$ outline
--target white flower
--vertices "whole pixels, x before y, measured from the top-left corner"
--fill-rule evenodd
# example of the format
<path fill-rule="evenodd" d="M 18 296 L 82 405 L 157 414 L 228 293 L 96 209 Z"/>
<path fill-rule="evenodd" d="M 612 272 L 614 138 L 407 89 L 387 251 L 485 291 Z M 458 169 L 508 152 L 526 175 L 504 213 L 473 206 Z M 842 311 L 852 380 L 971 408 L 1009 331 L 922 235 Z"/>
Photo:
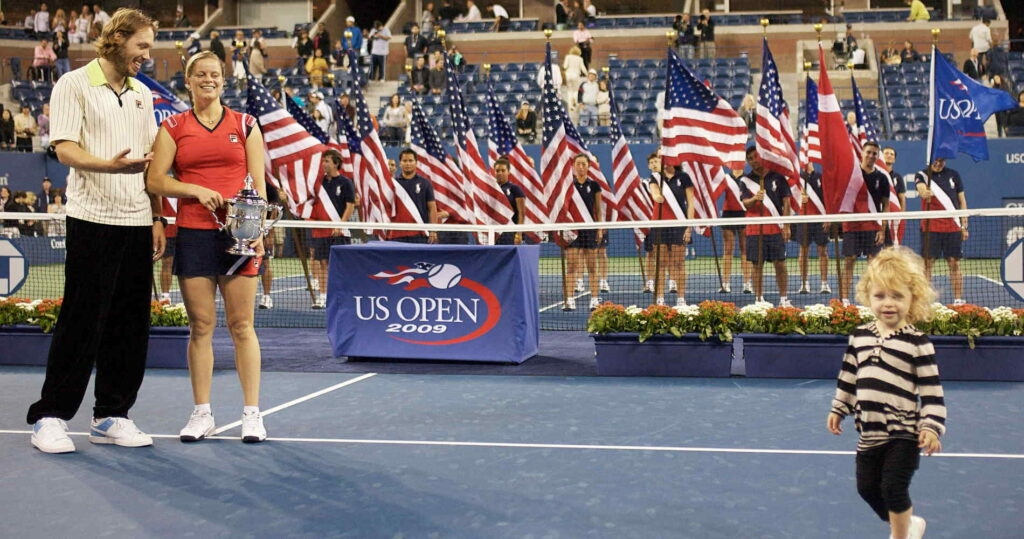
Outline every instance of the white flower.
<path fill-rule="evenodd" d="M 932 304 L 933 318 L 940 321 L 949 321 L 957 312 L 940 303 L 937 302 Z"/>
<path fill-rule="evenodd" d="M 875 315 L 870 308 L 862 305 L 857 305 L 858 313 L 864 320 L 869 321 L 877 319 Z"/>
<path fill-rule="evenodd" d="M 755 302 L 755 303 L 745 306 L 740 309 L 740 314 L 745 315 L 757 315 L 763 317 L 767 315 L 768 310 L 772 308 L 772 304 L 768 302 Z"/>
<path fill-rule="evenodd" d="M 626 308 L 626 313 L 631 316 L 635 316 L 638 315 L 644 311 L 640 308 L 635 305 L 630 305 L 630 306 Z"/>
<path fill-rule="evenodd" d="M 686 316 L 691 319 L 697 317 L 700 313 L 700 309 L 698 305 L 687 304 L 687 305 L 673 307 L 674 310 L 680 314 Z"/>
<path fill-rule="evenodd" d="M 994 321 L 999 322 L 1014 322 L 1016 318 L 1011 307 L 1001 306 L 994 309 L 985 308 L 991 315 Z"/>
<path fill-rule="evenodd" d="M 826 320 L 831 318 L 833 310 L 830 306 L 821 304 L 807 305 L 801 313 L 800 312 L 802 318 L 806 320 L 817 319 L 822 319 Z"/>

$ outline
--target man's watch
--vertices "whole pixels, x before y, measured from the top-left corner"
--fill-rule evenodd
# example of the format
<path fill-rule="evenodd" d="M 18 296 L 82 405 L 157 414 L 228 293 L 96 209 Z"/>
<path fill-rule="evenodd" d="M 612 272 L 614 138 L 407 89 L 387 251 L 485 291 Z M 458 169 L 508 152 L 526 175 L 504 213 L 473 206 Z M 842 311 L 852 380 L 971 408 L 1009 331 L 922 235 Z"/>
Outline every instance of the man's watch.
<path fill-rule="evenodd" d="M 153 223 L 161 222 L 164 226 L 168 226 L 168 222 L 166 218 L 162 216 L 154 216 L 153 219 Z"/>

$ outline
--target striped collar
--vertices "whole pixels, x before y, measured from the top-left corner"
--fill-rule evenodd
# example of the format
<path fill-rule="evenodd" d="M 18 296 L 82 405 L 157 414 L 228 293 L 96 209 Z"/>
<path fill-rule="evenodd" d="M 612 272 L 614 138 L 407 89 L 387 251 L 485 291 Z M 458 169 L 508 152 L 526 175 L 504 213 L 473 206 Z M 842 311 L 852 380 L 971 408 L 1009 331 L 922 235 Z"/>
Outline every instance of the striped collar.
<path fill-rule="evenodd" d="M 85 67 L 86 73 L 90 86 L 100 86 L 109 85 L 107 80 L 99 63 L 99 59 L 97 58 L 88 63 Z M 130 90 L 139 92 L 139 90 L 136 86 L 136 82 L 134 78 L 129 76 L 130 77 L 126 77 L 126 83 L 125 87 Z"/>

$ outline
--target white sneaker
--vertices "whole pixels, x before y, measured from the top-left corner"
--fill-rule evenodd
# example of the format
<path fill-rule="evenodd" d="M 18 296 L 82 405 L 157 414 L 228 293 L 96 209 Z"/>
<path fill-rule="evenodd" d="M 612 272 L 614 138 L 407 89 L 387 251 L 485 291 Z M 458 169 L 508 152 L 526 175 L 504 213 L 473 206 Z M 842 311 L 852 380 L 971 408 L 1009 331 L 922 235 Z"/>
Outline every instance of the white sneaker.
<path fill-rule="evenodd" d="M 179 433 L 179 437 L 182 442 L 197 442 L 214 433 L 215 429 L 215 422 L 213 414 L 209 412 L 201 412 L 195 409 L 191 415 L 187 424 Z"/>
<path fill-rule="evenodd" d="M 687 305 L 685 298 L 681 297 L 679 297 L 676 302 L 675 307 L 678 308 L 686 307 Z"/>
<path fill-rule="evenodd" d="M 742 292 L 745 294 L 751 294 L 753 293 L 753 289 L 752 284 L 750 281 L 748 281 L 744 283 Z"/>
<path fill-rule="evenodd" d="M 262 418 L 260 412 L 245 412 L 242 417 L 242 441 L 245 443 L 258 443 L 264 441 L 267 436 L 266 430 L 264 427 Z"/>
<path fill-rule="evenodd" d="M 800 294 L 806 294 L 810 293 L 809 284 L 805 281 L 802 285 L 798 292 Z"/>
<path fill-rule="evenodd" d="M 124 447 L 138 447 L 149 446 L 153 444 L 152 438 L 140 430 L 131 419 L 120 417 L 109 417 L 105 418 L 94 418 L 91 423 L 89 441 L 96 444 L 112 444 Z"/>
<path fill-rule="evenodd" d="M 600 298 L 595 297 L 590 299 L 589 308 L 591 311 L 596 310 L 596 309 L 600 304 Z"/>
<path fill-rule="evenodd" d="M 962 298 L 958 298 L 954 300 L 953 304 L 954 306 L 958 306 L 965 305 L 966 304 L 965 300 L 961 299 Z"/>
<path fill-rule="evenodd" d="M 821 295 L 822 294 L 831 294 L 832 291 L 828 282 L 822 282 L 820 290 Z"/>
<path fill-rule="evenodd" d="M 262 294 L 259 304 L 259 309 L 273 309 L 273 300 L 271 296 L 267 294 Z"/>
<path fill-rule="evenodd" d="M 74 443 L 67 434 L 68 428 L 66 422 L 58 418 L 52 417 L 45 417 L 38 420 L 33 426 L 33 433 L 31 437 L 31 442 L 34 447 L 45 453 L 49 453 L 53 454 L 74 452 L 76 449 Z"/>
<path fill-rule="evenodd" d="M 647 280 L 643 289 L 643 293 L 652 293 L 654 288 L 654 281 L 652 280 Z"/>
<path fill-rule="evenodd" d="M 763 296 L 759 296 L 755 298 L 755 303 L 768 303 Z"/>
<path fill-rule="evenodd" d="M 310 307 L 313 309 L 325 309 L 326 305 L 326 294 L 319 294 Z"/>
<path fill-rule="evenodd" d="M 160 299 L 158 300 L 162 303 L 169 303 L 171 302 L 171 298 L 169 292 L 165 292 L 160 294 Z"/>
<path fill-rule="evenodd" d="M 789 301 L 787 297 L 780 297 L 779 303 L 778 307 L 792 307 L 792 305 L 790 301 Z"/>
<path fill-rule="evenodd" d="M 656 300 L 655 304 L 659 306 L 663 306 L 665 305 L 665 301 L 664 297 L 658 297 Z"/>
<path fill-rule="evenodd" d="M 851 304 L 849 299 L 847 298 L 842 298 L 841 302 L 844 307 L 849 307 L 850 305 Z"/>
<path fill-rule="evenodd" d="M 320 284 L 318 279 L 314 278 L 312 279 L 311 280 L 311 286 L 314 291 L 318 293 L 319 293 L 320 288 Z"/>
<path fill-rule="evenodd" d="M 575 290 L 577 292 L 585 292 L 584 281 L 582 278 L 576 281 L 576 285 Z"/>
<path fill-rule="evenodd" d="M 668 284 L 667 288 L 669 293 L 677 293 L 678 289 L 677 284 L 675 280 L 670 279 L 669 281 L 668 279 Z"/>
<path fill-rule="evenodd" d="M 563 311 L 573 311 L 577 309 L 576 305 L 575 298 L 570 297 L 565 300 L 563 307 Z"/>
<path fill-rule="evenodd" d="M 926 520 L 919 516 L 913 515 L 911 517 L 911 521 L 909 529 L 909 539 L 923 539 L 927 525 Z"/>
<path fill-rule="evenodd" d="M 719 289 L 719 293 L 731 293 L 731 289 L 729 284 L 727 283 L 723 283 Z"/>
<path fill-rule="evenodd" d="M 599 281 L 599 290 L 602 292 L 610 292 L 610 289 L 608 281 L 603 279 Z"/>

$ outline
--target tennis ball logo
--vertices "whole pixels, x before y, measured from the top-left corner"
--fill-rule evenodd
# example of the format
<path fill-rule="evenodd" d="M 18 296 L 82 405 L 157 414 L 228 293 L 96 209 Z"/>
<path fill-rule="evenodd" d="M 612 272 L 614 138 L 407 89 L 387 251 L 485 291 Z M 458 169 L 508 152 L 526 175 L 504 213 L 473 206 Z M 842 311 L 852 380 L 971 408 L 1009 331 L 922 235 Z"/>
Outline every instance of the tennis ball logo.
<path fill-rule="evenodd" d="M 432 287 L 439 289 L 449 289 L 458 285 L 462 277 L 461 269 L 456 266 L 451 264 L 440 264 L 431 267 L 427 274 L 427 280 Z"/>

